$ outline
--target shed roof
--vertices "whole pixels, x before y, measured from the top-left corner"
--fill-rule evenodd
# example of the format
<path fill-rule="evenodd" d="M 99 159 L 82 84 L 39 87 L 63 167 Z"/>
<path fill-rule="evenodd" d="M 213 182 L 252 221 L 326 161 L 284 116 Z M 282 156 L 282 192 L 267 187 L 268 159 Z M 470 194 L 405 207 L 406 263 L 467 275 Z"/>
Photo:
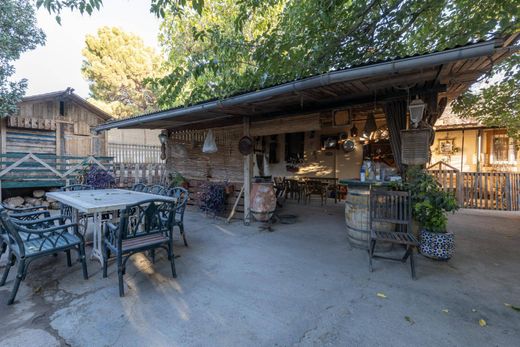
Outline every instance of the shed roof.
<path fill-rule="evenodd" d="M 96 127 L 97 131 L 115 128 L 134 128 L 171 129 L 175 130 L 207 128 L 235 124 L 241 121 L 242 116 L 249 116 L 253 119 L 319 111 L 373 102 L 375 92 L 379 101 L 406 95 L 405 87 L 411 87 L 412 92 L 424 90 L 437 90 L 450 99 L 454 98 L 464 91 L 494 64 L 510 55 L 516 48 L 512 46 L 520 34 L 516 34 L 505 39 L 494 39 L 453 48 L 424 54 L 404 57 L 355 66 L 252 91 L 238 93 L 222 100 L 215 99 L 184 107 L 173 108 L 106 123 Z"/>
<path fill-rule="evenodd" d="M 63 100 L 71 100 L 77 103 L 88 110 L 97 115 L 105 121 L 109 121 L 113 119 L 111 115 L 94 105 L 78 95 L 74 93 L 74 89 L 70 87 L 64 90 L 46 93 L 34 95 L 29 96 L 22 98 L 22 102 L 31 101 L 54 99 L 59 98 Z"/>

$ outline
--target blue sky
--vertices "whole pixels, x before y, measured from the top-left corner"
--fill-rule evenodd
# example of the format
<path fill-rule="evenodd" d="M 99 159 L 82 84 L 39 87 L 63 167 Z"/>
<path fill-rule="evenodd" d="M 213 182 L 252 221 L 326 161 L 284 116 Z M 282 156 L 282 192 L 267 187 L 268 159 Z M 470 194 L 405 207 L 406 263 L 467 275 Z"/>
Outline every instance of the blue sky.
<path fill-rule="evenodd" d="M 65 11 L 62 15 L 62 26 L 56 23 L 54 16 L 42 9 L 37 12 L 38 25 L 43 29 L 47 36 L 46 45 L 25 53 L 15 64 L 16 72 L 14 79 L 28 78 L 29 84 L 26 96 L 60 90 L 70 87 L 74 88 L 76 93 L 83 97 L 88 97 L 88 85 L 81 75 L 80 71 L 82 60 L 81 50 L 84 46 L 84 39 L 87 34 L 95 34 L 98 28 L 106 25 L 119 27 L 126 31 L 139 35 L 147 45 L 154 47 L 159 52 L 157 37 L 160 22 L 154 15 L 149 12 L 150 0 L 105 0 L 103 8 L 91 16 Z"/>

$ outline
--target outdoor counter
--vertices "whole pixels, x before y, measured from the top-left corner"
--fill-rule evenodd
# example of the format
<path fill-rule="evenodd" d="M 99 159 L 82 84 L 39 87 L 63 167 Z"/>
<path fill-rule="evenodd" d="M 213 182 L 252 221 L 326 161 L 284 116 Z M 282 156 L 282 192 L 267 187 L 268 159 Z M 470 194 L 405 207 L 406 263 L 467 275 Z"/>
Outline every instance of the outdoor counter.
<path fill-rule="evenodd" d="M 371 187 L 385 187 L 389 186 L 389 182 L 377 181 L 368 181 L 362 182 L 356 179 L 344 179 L 339 181 L 339 185 L 344 185 L 348 187 L 345 205 L 345 217 L 348 240 L 352 247 L 366 249 L 368 249 L 368 236 L 370 231 L 369 210 L 369 200 Z M 390 223 L 376 223 L 377 230 L 390 231 L 394 230 L 394 224 Z M 378 243 L 376 249 L 379 251 L 388 251 L 392 245 L 387 243 Z"/>

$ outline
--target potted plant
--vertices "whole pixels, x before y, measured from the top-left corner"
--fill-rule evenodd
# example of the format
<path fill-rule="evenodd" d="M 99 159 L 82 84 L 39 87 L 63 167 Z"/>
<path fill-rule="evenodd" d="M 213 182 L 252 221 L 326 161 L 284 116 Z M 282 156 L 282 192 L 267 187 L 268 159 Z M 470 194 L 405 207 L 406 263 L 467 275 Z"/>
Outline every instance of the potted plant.
<path fill-rule="evenodd" d="M 454 234 L 447 230 L 447 213 L 456 211 L 459 207 L 453 194 L 442 190 L 435 177 L 420 167 L 408 167 L 406 174 L 405 181 L 402 185 L 404 190 L 410 191 L 412 198 L 412 209 L 413 217 L 420 227 L 419 241 L 421 254 L 434 259 L 441 260 L 448 260 L 452 257 L 454 250 Z"/>
<path fill-rule="evenodd" d="M 217 182 L 205 182 L 200 186 L 200 190 L 197 194 L 200 209 L 207 213 L 212 213 L 214 217 L 223 213 L 225 209 L 226 203 L 225 184 Z"/>
<path fill-rule="evenodd" d="M 189 188 L 189 184 L 188 182 L 180 173 L 176 172 L 175 174 L 170 173 L 169 175 L 169 179 L 170 183 L 169 186 L 170 188 L 177 187 L 181 187 L 187 189 Z"/>

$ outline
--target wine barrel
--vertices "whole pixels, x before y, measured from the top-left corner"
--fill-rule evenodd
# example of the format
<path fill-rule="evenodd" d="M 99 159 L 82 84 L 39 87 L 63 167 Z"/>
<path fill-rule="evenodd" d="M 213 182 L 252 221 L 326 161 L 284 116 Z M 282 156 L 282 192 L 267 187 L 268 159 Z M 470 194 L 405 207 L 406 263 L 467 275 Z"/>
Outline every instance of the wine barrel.
<path fill-rule="evenodd" d="M 345 217 L 348 240 L 352 247 L 364 249 L 368 249 L 368 236 L 370 232 L 369 213 L 369 200 L 370 192 L 367 187 L 349 187 L 345 205 Z M 391 223 L 385 223 L 375 222 L 374 226 L 376 230 L 385 231 L 395 231 L 395 224 Z M 380 252 L 389 251 L 393 247 L 391 243 L 378 242 L 376 245 L 376 251 Z"/>
<path fill-rule="evenodd" d="M 264 222 L 269 220 L 274 212 L 276 208 L 276 196 L 273 183 L 261 182 L 253 182 L 251 189 L 251 194 L 250 207 L 251 213 L 255 220 Z"/>

